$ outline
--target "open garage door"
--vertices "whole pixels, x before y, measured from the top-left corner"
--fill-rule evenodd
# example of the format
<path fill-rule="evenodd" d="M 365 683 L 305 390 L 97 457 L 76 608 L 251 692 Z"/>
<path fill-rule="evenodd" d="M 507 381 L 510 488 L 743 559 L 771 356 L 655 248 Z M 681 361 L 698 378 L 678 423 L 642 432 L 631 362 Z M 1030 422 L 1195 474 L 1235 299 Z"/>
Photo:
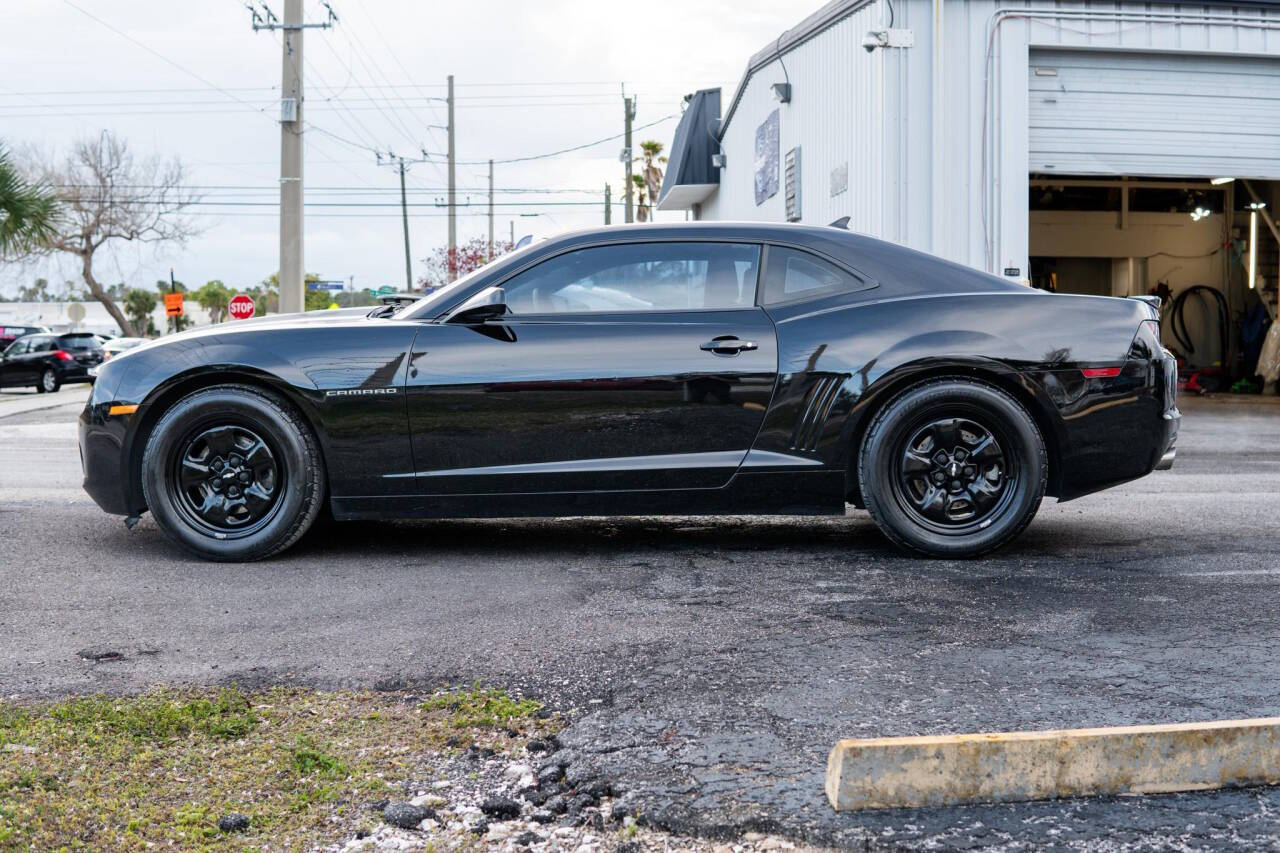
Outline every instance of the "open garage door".
<path fill-rule="evenodd" d="M 1267 58 L 1097 51 L 1033 50 L 1030 56 L 1030 171 L 1034 173 L 1200 177 L 1234 176 L 1280 180 L 1280 60 Z"/>

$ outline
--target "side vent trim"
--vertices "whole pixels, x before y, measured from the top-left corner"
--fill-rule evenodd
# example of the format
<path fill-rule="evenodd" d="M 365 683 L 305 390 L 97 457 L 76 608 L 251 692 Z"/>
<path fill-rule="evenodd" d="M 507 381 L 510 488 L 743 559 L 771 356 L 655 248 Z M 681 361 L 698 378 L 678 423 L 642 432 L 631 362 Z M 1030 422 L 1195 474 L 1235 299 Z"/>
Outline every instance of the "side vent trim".
<path fill-rule="evenodd" d="M 826 423 L 848 374 L 820 374 L 806 395 L 803 408 L 794 428 L 789 449 L 810 452 L 816 450 Z"/>

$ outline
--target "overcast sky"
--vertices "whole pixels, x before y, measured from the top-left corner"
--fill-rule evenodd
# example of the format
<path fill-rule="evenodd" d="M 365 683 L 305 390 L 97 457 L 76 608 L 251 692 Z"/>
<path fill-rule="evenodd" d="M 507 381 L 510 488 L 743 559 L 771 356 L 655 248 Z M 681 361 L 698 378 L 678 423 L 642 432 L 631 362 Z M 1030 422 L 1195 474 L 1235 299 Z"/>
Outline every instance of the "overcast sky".
<path fill-rule="evenodd" d="M 604 0 L 464 0 L 331 0 L 340 22 L 331 30 L 308 30 L 305 36 L 306 120 L 317 128 L 306 133 L 306 269 L 330 279 L 354 277 L 356 287 L 403 283 L 403 240 L 396 172 L 377 165 L 370 148 L 444 159 L 444 95 L 446 74 L 455 75 L 459 202 L 476 205 L 459 213 L 458 240 L 486 234 L 485 167 L 470 162 L 538 155 L 622 132 L 621 86 L 638 97 L 637 127 L 660 121 L 635 137 L 671 142 L 683 93 L 721 85 L 728 99 L 750 55 L 815 9 L 820 0 L 651 0 L 639 4 Z M 277 270 L 280 46 L 277 34 L 252 31 L 243 0 L 5 0 L 0 6 L 4 72 L 0 77 L 0 138 L 11 147 L 30 143 L 61 152 L 76 137 L 96 137 L 104 127 L 126 138 L 137 153 L 180 157 L 206 197 L 196 217 L 206 230 L 183 249 L 121 249 L 95 269 L 100 280 L 150 286 L 174 265 L 178 278 L 194 286 L 216 277 L 239 289 Z M 604 183 L 621 192 L 620 140 L 562 156 L 495 167 L 498 234 L 539 235 L 602 222 Z M 446 240 L 445 210 L 429 206 L 410 208 L 415 277 L 423 257 Z M 409 175 L 410 202 L 428 206 L 444 198 L 443 163 L 416 164 Z M 75 267 L 63 260 L 0 270 L 0 286 L 9 292 L 40 274 L 58 282 L 75 277 Z M 303 0 L 307 19 L 323 20 L 320 0 Z M 275 14 L 283 14 L 283 0 L 269 0 Z M 359 201 L 363 207 L 314 206 Z"/>

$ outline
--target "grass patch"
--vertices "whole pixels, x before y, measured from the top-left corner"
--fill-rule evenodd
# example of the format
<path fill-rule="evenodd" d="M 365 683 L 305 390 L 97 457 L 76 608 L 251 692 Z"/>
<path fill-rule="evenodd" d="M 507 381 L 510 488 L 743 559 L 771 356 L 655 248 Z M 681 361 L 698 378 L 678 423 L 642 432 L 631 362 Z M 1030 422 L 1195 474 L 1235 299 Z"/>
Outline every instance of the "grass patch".
<path fill-rule="evenodd" d="M 534 701 L 513 699 L 499 690 L 454 691 L 419 704 L 398 693 L 322 692 L 283 688 L 256 692 L 233 690 L 160 691 L 127 698 L 95 696 L 52 703 L 0 703 L 0 850 L 73 848 L 139 850 L 158 845 L 189 849 L 303 849 L 347 838 L 356 826 L 370 819 L 364 803 L 398 794 L 400 781 L 430 773 L 430 764 L 462 742 L 481 741 L 500 752 L 515 749 L 526 736 L 542 736 L 556 729 L 556 722 L 530 719 L 540 706 Z M 216 828 L 217 818 L 235 810 L 251 817 L 250 830 L 226 836 Z M 473 730 L 459 739 L 458 728 Z M 505 730 L 520 729 L 517 739 Z"/>
<path fill-rule="evenodd" d="M 477 684 L 468 689 L 455 689 L 432 697 L 421 705 L 424 711 L 436 711 L 443 710 L 449 712 L 447 719 L 449 725 L 457 729 L 474 728 L 507 728 L 515 722 L 530 719 L 542 708 L 541 703 L 530 699 L 515 699 L 499 688 L 482 688 Z"/>

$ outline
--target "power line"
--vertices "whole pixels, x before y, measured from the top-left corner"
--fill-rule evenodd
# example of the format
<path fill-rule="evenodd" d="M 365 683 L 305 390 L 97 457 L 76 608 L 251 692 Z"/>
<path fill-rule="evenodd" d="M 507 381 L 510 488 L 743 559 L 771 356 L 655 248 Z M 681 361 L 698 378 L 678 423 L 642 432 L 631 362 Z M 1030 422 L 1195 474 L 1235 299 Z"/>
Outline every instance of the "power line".
<path fill-rule="evenodd" d="M 70 0 L 62 0 L 65 4 L 76 10 L 130 42 L 210 88 L 222 93 L 231 99 L 260 114 L 266 114 L 266 108 L 257 107 L 245 100 L 173 60 L 130 35 L 120 30 L 109 23 L 89 12 Z"/>
<path fill-rule="evenodd" d="M 610 136 L 591 142 L 542 154 L 522 157 L 494 160 L 494 164 L 505 164 L 544 159 L 581 150 L 622 138 L 627 134 L 623 133 Z M 678 114 L 670 114 L 652 122 L 632 128 L 632 132 L 649 128 L 678 117 Z M 466 165 L 480 165 L 488 161 L 459 161 Z"/>

